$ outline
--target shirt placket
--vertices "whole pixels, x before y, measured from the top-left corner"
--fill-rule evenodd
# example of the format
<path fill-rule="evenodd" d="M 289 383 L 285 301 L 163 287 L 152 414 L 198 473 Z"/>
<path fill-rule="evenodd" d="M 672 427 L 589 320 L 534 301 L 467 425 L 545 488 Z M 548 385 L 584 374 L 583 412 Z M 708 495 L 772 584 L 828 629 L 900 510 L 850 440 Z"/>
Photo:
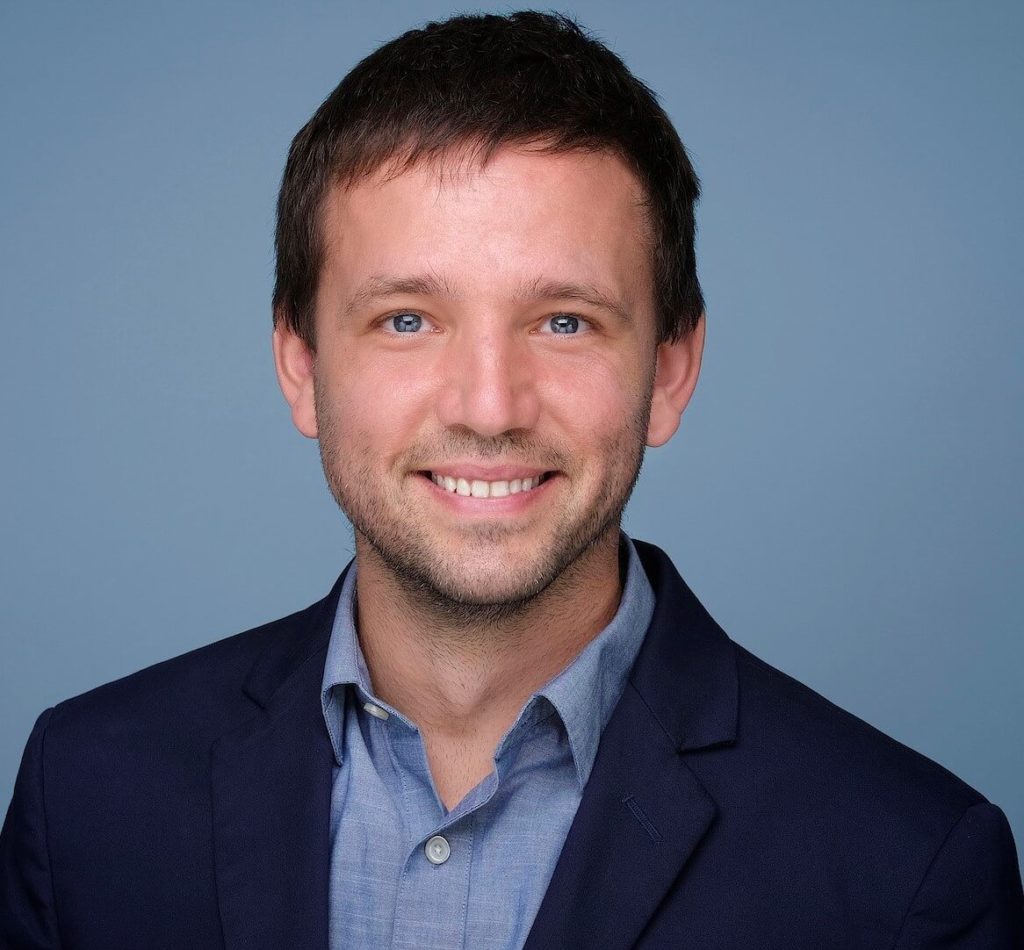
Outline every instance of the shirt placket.
<path fill-rule="evenodd" d="M 434 787 L 421 735 L 413 726 L 393 719 L 378 724 L 387 730 L 387 739 L 394 766 L 393 774 L 398 781 L 408 847 L 396 894 L 392 943 L 393 950 L 428 950 L 432 948 L 458 948 L 464 946 L 466 913 L 469 894 L 473 844 L 473 819 L 469 813 L 445 814 Z"/>

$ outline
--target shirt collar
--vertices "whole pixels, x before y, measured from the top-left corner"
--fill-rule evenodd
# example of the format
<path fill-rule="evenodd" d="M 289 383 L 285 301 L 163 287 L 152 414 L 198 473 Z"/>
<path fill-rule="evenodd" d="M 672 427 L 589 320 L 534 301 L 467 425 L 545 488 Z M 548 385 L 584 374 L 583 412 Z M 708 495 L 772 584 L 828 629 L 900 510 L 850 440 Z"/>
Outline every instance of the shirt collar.
<path fill-rule="evenodd" d="M 631 540 L 623 533 L 620 542 L 620 551 L 626 562 L 623 589 L 618 609 L 610 622 L 565 669 L 536 693 L 551 703 L 557 711 L 567 732 L 580 787 L 587 783 L 596 756 L 600 737 L 621 695 L 652 618 L 655 605 L 655 595 Z"/>
<path fill-rule="evenodd" d="M 566 730 L 580 788 L 584 787 L 594 763 L 601 734 L 622 693 L 654 611 L 655 597 L 632 541 L 623 533 L 620 540 L 620 555 L 625 561 L 623 589 L 618 609 L 610 622 L 567 667 L 533 695 L 499 746 L 499 754 L 506 741 L 524 725 L 526 719 L 544 718 L 537 701 L 541 697 L 553 706 Z M 338 765 L 342 763 L 345 705 L 345 690 L 334 688 L 353 684 L 364 698 L 415 729 L 403 715 L 373 696 L 369 674 L 355 628 L 356 565 L 353 561 L 343 582 L 328 649 L 321 689 L 322 708 Z"/>
<path fill-rule="evenodd" d="M 351 684 L 358 688 L 368 699 L 373 699 L 368 671 L 355 628 L 355 601 L 357 566 L 354 559 L 349 565 L 340 591 L 326 658 L 321 688 L 321 699 L 324 716 L 334 751 L 336 763 L 340 766 L 343 758 L 345 703 L 345 690 L 338 688 Z"/>

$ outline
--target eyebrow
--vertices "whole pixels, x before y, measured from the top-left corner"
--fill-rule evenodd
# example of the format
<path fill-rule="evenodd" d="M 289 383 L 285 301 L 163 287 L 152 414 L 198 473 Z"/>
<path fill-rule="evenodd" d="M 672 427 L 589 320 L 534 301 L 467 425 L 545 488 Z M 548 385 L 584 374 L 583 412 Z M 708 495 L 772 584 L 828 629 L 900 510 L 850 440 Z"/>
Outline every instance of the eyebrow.
<path fill-rule="evenodd" d="M 401 294 L 453 299 L 456 295 L 443 279 L 431 274 L 417 276 L 401 277 L 374 276 L 369 278 L 355 291 L 345 307 L 345 315 L 349 316 L 376 299 Z"/>
<path fill-rule="evenodd" d="M 455 299 L 459 296 L 444 279 L 432 274 L 411 276 L 376 276 L 368 278 L 353 294 L 345 308 L 345 316 L 350 315 L 377 299 L 401 294 L 448 299 Z M 544 300 L 559 300 L 578 301 L 605 311 L 627 325 L 633 324 L 632 316 L 613 296 L 592 284 L 551 280 L 544 280 L 539 278 L 522 286 L 512 298 L 518 302 L 536 302 Z"/>
<path fill-rule="evenodd" d="M 632 317 L 628 310 L 620 304 L 614 296 L 591 284 L 571 282 L 547 281 L 538 279 L 523 287 L 514 299 L 526 301 L 555 300 L 569 300 L 578 301 L 608 312 L 626 325 L 633 323 Z"/>

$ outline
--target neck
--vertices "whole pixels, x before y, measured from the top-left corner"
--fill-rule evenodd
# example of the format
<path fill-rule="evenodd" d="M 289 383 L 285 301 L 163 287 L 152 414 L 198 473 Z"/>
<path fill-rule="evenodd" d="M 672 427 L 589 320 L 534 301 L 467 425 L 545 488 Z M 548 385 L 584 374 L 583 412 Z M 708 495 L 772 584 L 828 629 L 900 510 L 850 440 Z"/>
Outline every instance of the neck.
<path fill-rule="evenodd" d="M 511 725 L 529 696 L 566 667 L 615 615 L 621 594 L 618 552 L 618 527 L 611 528 L 540 595 L 512 611 L 483 611 L 476 615 L 445 610 L 443 606 L 407 588 L 358 533 L 356 539 L 358 572 L 357 621 L 360 641 L 375 693 L 418 725 L 422 732 L 451 739 L 495 744 Z"/>

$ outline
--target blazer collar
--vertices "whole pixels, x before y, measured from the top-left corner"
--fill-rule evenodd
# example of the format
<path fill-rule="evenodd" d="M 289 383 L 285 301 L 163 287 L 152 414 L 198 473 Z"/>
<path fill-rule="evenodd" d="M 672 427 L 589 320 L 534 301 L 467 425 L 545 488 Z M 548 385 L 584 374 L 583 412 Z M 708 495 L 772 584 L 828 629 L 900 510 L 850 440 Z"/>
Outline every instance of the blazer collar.
<path fill-rule="evenodd" d="M 288 946 L 327 950 L 330 814 L 333 755 L 320 704 L 320 684 L 331 626 L 341 584 L 341 578 L 329 595 L 316 605 L 254 633 L 267 641 L 242 688 L 255 704 L 253 718 L 215 742 L 211 752 L 211 780 L 215 873 L 226 949 L 268 950 Z"/>
<path fill-rule="evenodd" d="M 703 607 L 679 574 L 666 554 L 656 546 L 638 540 L 635 544 L 656 595 L 656 606 L 647 637 L 629 679 L 664 731 L 680 751 L 693 751 L 735 741 L 738 718 L 738 682 L 734 644 Z"/>
<path fill-rule="evenodd" d="M 595 765 L 526 944 L 526 950 L 586 950 L 598 946 L 605 950 L 624 950 L 632 946 L 710 828 L 718 811 L 715 802 L 688 765 L 687 756 L 735 741 L 737 729 L 738 686 L 734 646 L 692 594 L 664 553 L 652 545 L 635 542 L 657 598 L 655 613 L 625 691 L 602 736 Z"/>
<path fill-rule="evenodd" d="M 326 597 L 306 609 L 261 628 L 267 631 L 266 646 L 260 653 L 242 685 L 243 692 L 262 708 L 267 709 L 279 688 L 297 671 L 301 669 L 311 655 L 326 648 L 329 641 L 340 594 L 349 566 L 341 574 Z"/>

